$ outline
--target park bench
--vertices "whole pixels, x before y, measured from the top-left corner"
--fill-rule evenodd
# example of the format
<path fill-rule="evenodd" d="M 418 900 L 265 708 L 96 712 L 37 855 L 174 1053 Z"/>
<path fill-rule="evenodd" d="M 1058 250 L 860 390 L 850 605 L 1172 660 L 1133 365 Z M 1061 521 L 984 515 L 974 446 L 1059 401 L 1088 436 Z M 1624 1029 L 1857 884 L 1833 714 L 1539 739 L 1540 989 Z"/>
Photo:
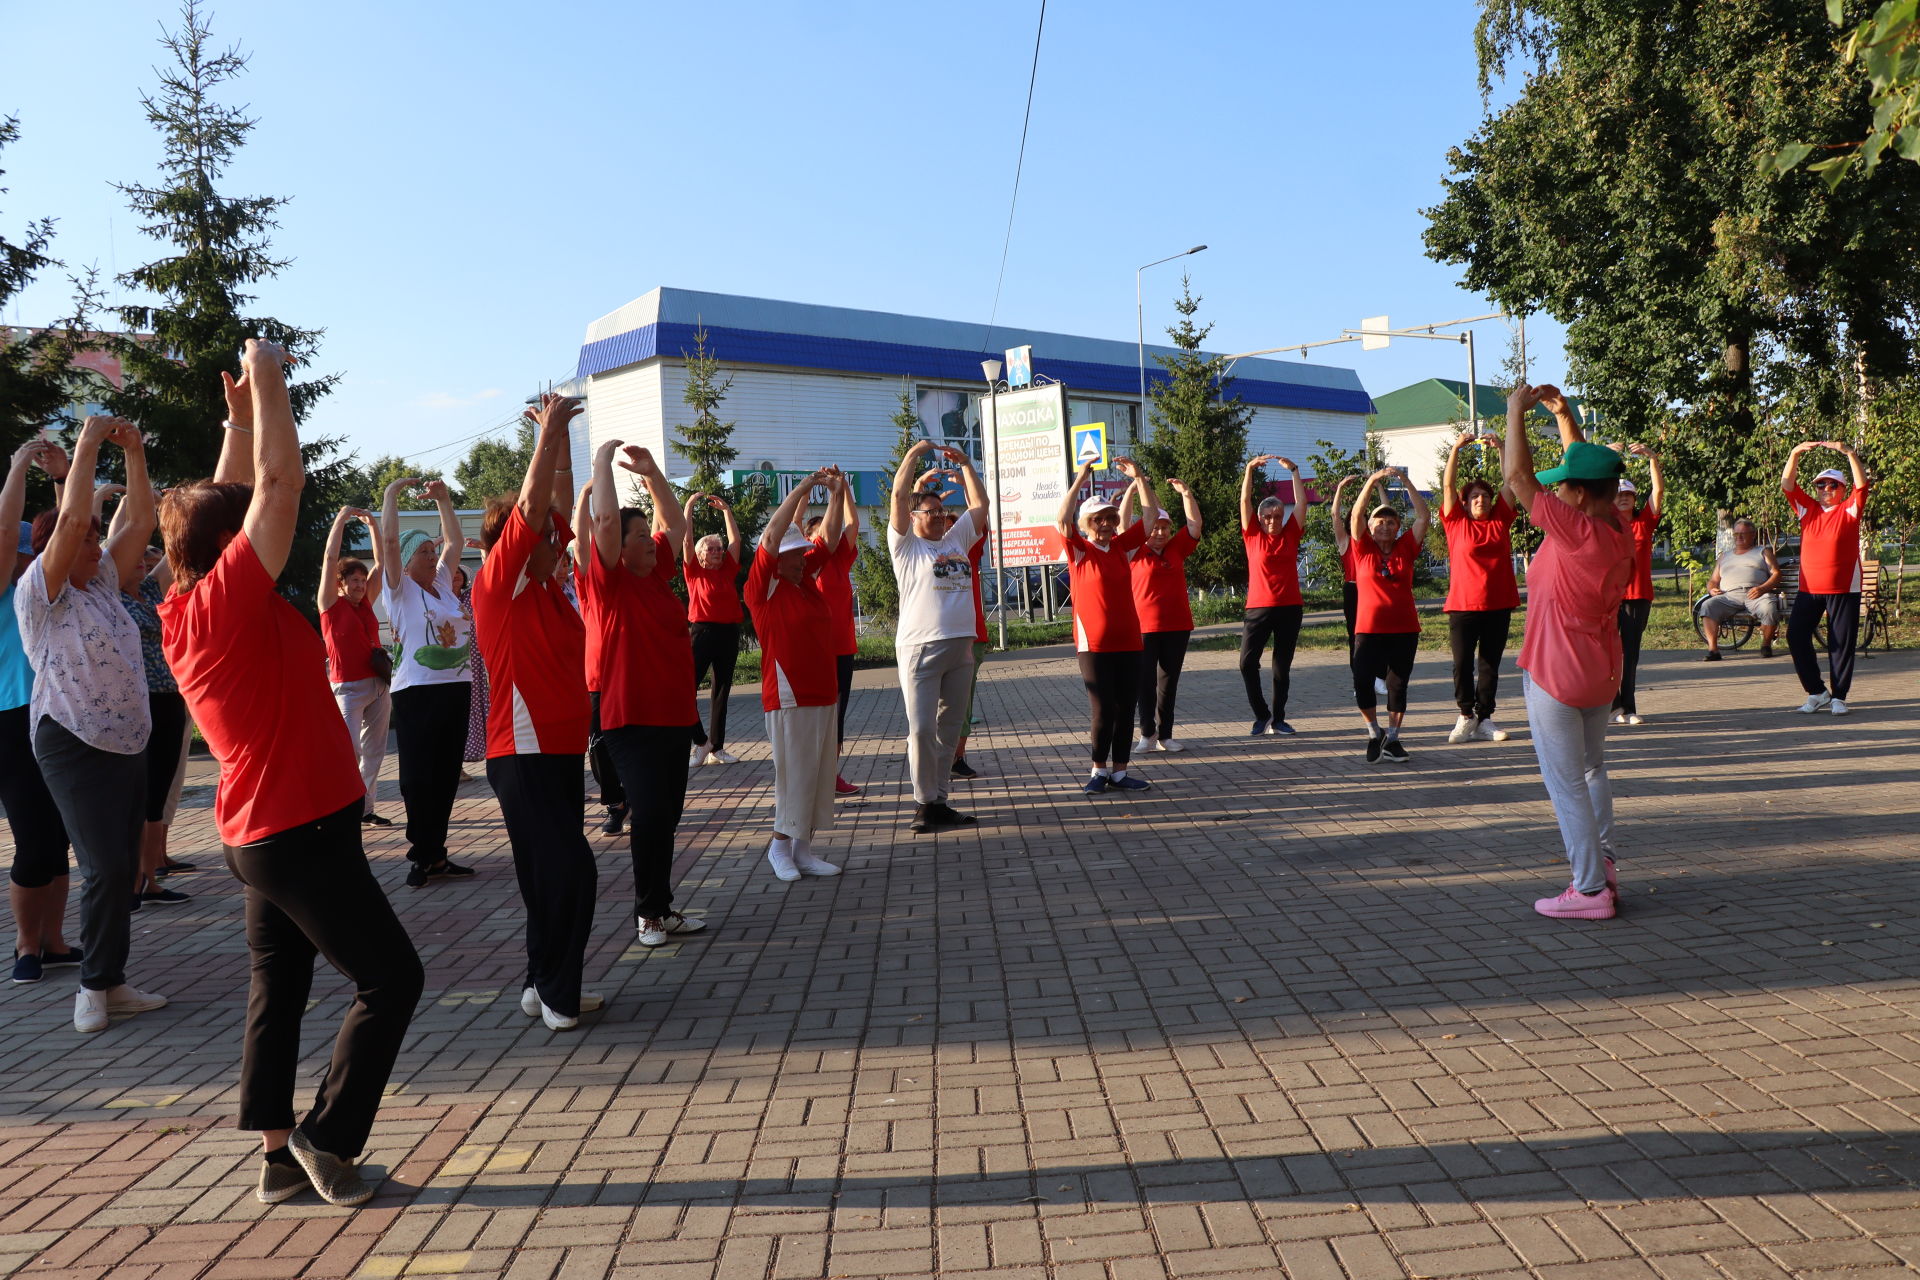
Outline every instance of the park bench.
<path fill-rule="evenodd" d="M 1865 656 L 1878 641 L 1884 649 L 1891 649 L 1890 626 L 1880 595 L 1882 564 L 1879 560 L 1863 559 L 1861 567 L 1862 580 L 1860 630 L 1856 651 Z M 1750 612 L 1742 610 L 1720 625 L 1720 645 L 1737 651 L 1750 639 L 1759 624 Z M 1790 613 L 1799 586 L 1799 563 L 1797 559 L 1780 559 L 1781 581 L 1774 591 L 1782 598 L 1783 614 Z M 1692 617 L 1696 633 L 1705 642 L 1703 608 L 1710 595 L 1702 594 L 1693 602 Z M 1828 624 L 1823 616 L 1813 637 L 1817 647 L 1823 651 L 1829 644 Z"/>

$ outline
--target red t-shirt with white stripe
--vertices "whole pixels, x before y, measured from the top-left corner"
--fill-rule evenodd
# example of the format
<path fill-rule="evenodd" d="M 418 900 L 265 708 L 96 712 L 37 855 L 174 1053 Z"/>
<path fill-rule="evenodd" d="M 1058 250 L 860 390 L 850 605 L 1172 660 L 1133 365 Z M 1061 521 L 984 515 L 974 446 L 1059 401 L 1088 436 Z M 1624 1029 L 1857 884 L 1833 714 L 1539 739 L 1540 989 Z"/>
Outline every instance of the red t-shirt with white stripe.
<path fill-rule="evenodd" d="M 533 549 L 548 536 L 547 530 L 534 531 L 516 505 L 507 516 L 499 536 L 474 577 L 472 592 L 474 631 L 489 678 L 486 757 L 540 754 L 584 754 L 591 711 L 585 679 L 586 628 L 580 614 L 567 598 L 557 575 L 536 584 L 524 572 Z M 550 527 L 571 542 L 572 532 L 556 511 Z"/>
<path fill-rule="evenodd" d="M 1824 509 L 1818 501 L 1797 488 L 1786 494 L 1801 527 L 1799 588 L 1810 593 L 1822 595 L 1853 593 L 1862 590 L 1859 538 L 1859 527 L 1870 487 L 1864 485 L 1851 491 L 1843 501 Z"/>
<path fill-rule="evenodd" d="M 587 600 L 591 600 L 600 633 L 600 724 L 603 731 L 629 725 L 663 727 L 692 726 L 698 722 L 693 661 L 686 611 L 670 588 L 676 565 L 669 536 L 655 533 L 655 569 L 644 577 L 631 572 L 621 562 L 603 566 L 597 546 L 588 548 Z"/>
<path fill-rule="evenodd" d="M 809 554 L 809 567 L 818 580 L 822 595 L 827 601 L 833 621 L 835 656 L 854 654 L 857 650 L 851 568 L 858 553 L 857 536 L 850 530 L 845 530 L 837 547 L 827 551 L 823 539 L 814 539 L 816 551 Z"/>
<path fill-rule="evenodd" d="M 1198 545 L 1187 524 L 1181 523 L 1160 553 L 1143 544 L 1131 561 L 1131 585 L 1140 629 L 1144 633 L 1192 630 L 1194 626 L 1184 568 L 1184 560 Z"/>
<path fill-rule="evenodd" d="M 590 693 L 599 692 L 601 660 L 600 649 L 600 626 L 597 612 L 589 594 L 586 576 L 580 562 L 574 561 L 572 568 L 575 595 L 586 632 L 584 665 L 586 684 Z"/>
<path fill-rule="evenodd" d="M 789 582 L 777 574 L 778 555 L 763 545 L 756 548 L 744 595 L 762 648 L 761 701 L 766 711 L 838 704 L 838 686 L 830 609 L 814 577 L 803 573 L 800 583 Z"/>
<path fill-rule="evenodd" d="M 1066 538 L 1076 643 L 1078 652 L 1123 652 L 1143 649 L 1141 629 L 1133 598 L 1128 553 L 1144 545 L 1145 527 L 1137 522 L 1115 536 L 1104 550 L 1084 537 L 1077 527 Z"/>

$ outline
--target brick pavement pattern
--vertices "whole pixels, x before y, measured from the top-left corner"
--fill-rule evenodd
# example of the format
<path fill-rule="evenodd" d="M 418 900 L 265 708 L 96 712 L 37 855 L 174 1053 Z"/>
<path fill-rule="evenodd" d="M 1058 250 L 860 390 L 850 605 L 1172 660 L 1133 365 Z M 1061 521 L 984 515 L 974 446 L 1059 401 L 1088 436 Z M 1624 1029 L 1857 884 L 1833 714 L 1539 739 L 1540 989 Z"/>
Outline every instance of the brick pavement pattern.
<path fill-rule="evenodd" d="M 987 666 L 971 754 L 984 776 L 954 791 L 981 826 L 936 838 L 908 834 L 899 700 L 888 671 L 861 674 L 845 772 L 866 788 L 820 847 L 846 874 L 782 885 L 764 867 L 771 771 L 747 693 L 736 692 L 742 764 L 696 772 L 683 834 L 681 905 L 711 928 L 651 952 L 635 944 L 624 842 L 597 835 L 603 891 L 587 978 L 609 1006 L 558 1035 L 518 1012 L 522 918 L 495 805 L 482 780 L 463 787 L 454 853 L 480 876 L 408 891 L 399 828 L 370 834 L 370 852 L 428 966 L 428 988 L 367 1160 L 386 1183 L 369 1207 L 342 1212 L 308 1194 L 273 1209 L 253 1200 L 257 1139 L 231 1128 L 247 967 L 237 888 L 220 867 L 202 786 L 190 793 L 174 847 L 202 870 L 174 880 L 194 901 L 137 914 L 132 976 L 174 1002 L 88 1038 L 71 1031 L 72 978 L 0 990 L 0 1272 L 38 1280 L 450 1276 L 545 1280 L 737 1280 L 993 1275 L 996 1280 L 1185 1280 L 1200 1277 L 1756 1280 L 1905 1273 L 1920 1264 L 1920 992 L 1913 838 L 1920 787 L 1914 654 L 1863 661 L 1853 718 L 1801 717 L 1787 662 L 1742 655 L 1703 671 L 1693 653 L 1650 653 L 1643 667 L 1644 728 L 1613 731 L 1624 910 L 1609 923 L 1545 921 L 1529 905 L 1567 880 L 1528 740 L 1451 747 L 1446 659 L 1423 653 L 1413 692 L 1409 767 L 1366 766 L 1341 654 L 1301 653 L 1291 712 L 1299 737 L 1250 740 L 1231 651 L 1196 650 L 1182 692 L 1184 753 L 1139 762 L 1152 792 L 1083 798 L 1085 701 L 1068 656 L 1015 654 Z M 346 994 L 321 968 L 305 1066 L 317 1075 Z M 1510 658 L 1501 720 L 1524 729 Z M 390 771 L 381 806 L 400 817 Z"/>

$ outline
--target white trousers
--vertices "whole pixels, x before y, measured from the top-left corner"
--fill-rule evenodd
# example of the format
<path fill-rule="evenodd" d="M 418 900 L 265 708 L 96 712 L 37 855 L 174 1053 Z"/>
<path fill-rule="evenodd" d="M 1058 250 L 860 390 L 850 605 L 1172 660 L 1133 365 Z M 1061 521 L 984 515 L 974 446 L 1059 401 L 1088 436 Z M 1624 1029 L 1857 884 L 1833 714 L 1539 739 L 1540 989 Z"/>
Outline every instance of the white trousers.
<path fill-rule="evenodd" d="M 774 765 L 775 808 L 773 830 L 789 838 L 812 840 L 816 832 L 831 828 L 835 818 L 835 778 L 838 772 L 837 704 L 766 711 L 766 728 Z"/>
<path fill-rule="evenodd" d="M 1583 709 L 1559 702 L 1523 673 L 1522 686 L 1532 740 L 1563 840 L 1572 873 L 1573 887 L 1584 893 L 1596 892 L 1606 884 L 1604 858 L 1612 852 L 1613 807 L 1605 760 L 1605 738 L 1611 701 Z"/>
<path fill-rule="evenodd" d="M 366 794 L 362 813 L 373 813 L 377 778 L 386 753 L 391 709 L 391 697 L 388 684 L 377 677 L 369 677 L 356 681 L 333 684 L 332 689 L 338 706 L 354 741 Z"/>

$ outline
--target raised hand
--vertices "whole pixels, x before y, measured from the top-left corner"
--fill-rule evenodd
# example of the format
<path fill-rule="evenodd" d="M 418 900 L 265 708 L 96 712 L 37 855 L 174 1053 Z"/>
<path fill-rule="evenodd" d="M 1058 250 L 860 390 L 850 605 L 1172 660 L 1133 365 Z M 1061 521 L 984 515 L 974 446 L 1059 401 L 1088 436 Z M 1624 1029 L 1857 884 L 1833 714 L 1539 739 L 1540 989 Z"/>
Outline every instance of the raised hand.
<path fill-rule="evenodd" d="M 650 451 L 643 447 L 630 445 L 622 448 L 626 456 L 618 461 L 621 468 L 644 477 L 661 475 Z"/>
<path fill-rule="evenodd" d="M 471 550 L 484 550 L 483 544 L 477 538 L 465 538 L 463 544 L 465 548 Z"/>
<path fill-rule="evenodd" d="M 942 445 L 938 447 L 939 454 L 946 459 L 961 465 L 968 465 L 970 460 L 963 451 L 955 447 Z"/>
<path fill-rule="evenodd" d="M 1558 389 L 1550 385 L 1534 387 L 1519 381 L 1510 392 L 1507 401 L 1509 410 L 1517 408 L 1524 412 L 1545 401 L 1549 395 L 1559 397 Z"/>
<path fill-rule="evenodd" d="M 534 417 L 542 431 L 564 428 L 584 409 L 584 403 L 580 398 L 557 395 L 551 392 L 542 394 Z"/>
<path fill-rule="evenodd" d="M 936 447 L 930 439 L 920 439 L 908 450 L 907 457 L 914 458 L 923 456 Z"/>
<path fill-rule="evenodd" d="M 436 503 L 451 500 L 450 492 L 442 479 L 428 480 L 423 489 L 423 496 Z"/>
<path fill-rule="evenodd" d="M 1639 442 L 1635 442 L 1626 446 L 1626 451 L 1631 454 L 1649 459 L 1653 459 L 1655 455 L 1647 444 Z"/>
<path fill-rule="evenodd" d="M 1295 463 L 1287 457 L 1275 455 L 1272 459 L 1288 471 L 1297 471 L 1298 469 Z"/>
<path fill-rule="evenodd" d="M 123 495 L 126 491 L 125 486 L 115 483 L 110 483 L 97 486 L 94 491 L 94 497 L 96 505 L 114 496 Z"/>
<path fill-rule="evenodd" d="M 1536 402 L 1541 406 L 1557 416 L 1559 413 L 1570 411 L 1570 407 L 1559 387 L 1550 384 L 1543 384 L 1533 389 L 1536 393 Z"/>
<path fill-rule="evenodd" d="M 42 440 L 28 442 L 38 445 L 38 451 L 31 460 L 52 479 L 58 481 L 66 479 L 70 470 L 70 460 L 65 450 L 57 443 Z"/>
<path fill-rule="evenodd" d="M 261 368 L 282 369 L 292 361 L 284 347 L 277 343 L 264 339 L 248 338 L 241 359 L 242 368 L 250 373 Z"/>
<path fill-rule="evenodd" d="M 731 510 L 730 504 L 726 499 L 717 495 L 706 495 L 706 503 L 712 509 L 723 512 Z"/>
<path fill-rule="evenodd" d="M 1164 481 L 1173 491 L 1184 497 L 1192 497 L 1192 492 L 1184 481 L 1176 478 L 1169 477 Z"/>
<path fill-rule="evenodd" d="M 115 418 L 110 420 L 113 424 L 106 436 L 107 441 L 116 445 L 126 452 L 142 451 L 144 447 L 144 435 L 133 423 L 122 419 Z"/>
<path fill-rule="evenodd" d="M 1278 460 L 1276 455 L 1255 455 L 1245 466 L 1248 471 L 1257 470 L 1272 462 Z"/>
<path fill-rule="evenodd" d="M 1122 456 L 1113 459 L 1111 466 L 1125 476 L 1136 480 L 1140 478 L 1141 472 L 1137 464 L 1129 457 Z"/>
<path fill-rule="evenodd" d="M 405 488 L 415 486 L 421 483 L 422 478 L 418 476 L 404 476 L 393 479 L 385 488 L 385 492 L 390 494 Z"/>

